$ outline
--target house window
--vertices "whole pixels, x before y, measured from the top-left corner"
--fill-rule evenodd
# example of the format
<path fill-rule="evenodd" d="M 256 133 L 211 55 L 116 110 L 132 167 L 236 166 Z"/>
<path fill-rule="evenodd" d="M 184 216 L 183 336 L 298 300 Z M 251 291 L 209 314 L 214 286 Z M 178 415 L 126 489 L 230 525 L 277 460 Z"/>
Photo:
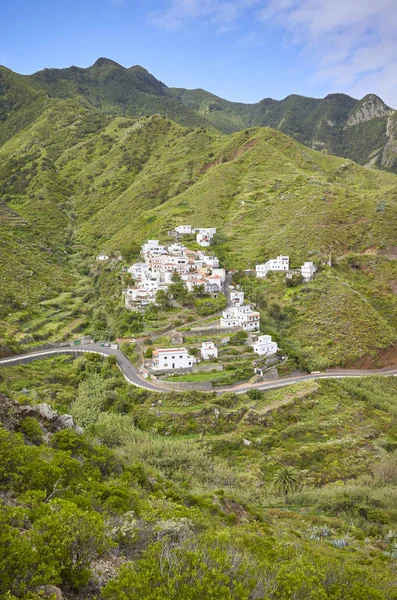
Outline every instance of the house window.
<path fill-rule="evenodd" d="M 168 363 L 164 363 L 164 367 L 167 368 L 168 367 Z"/>
<path fill-rule="evenodd" d="M 190 362 L 188 364 L 190 367 L 192 363 Z"/>
<path fill-rule="evenodd" d="M 173 361 L 175 358 L 175 356 L 172 356 Z"/>
<path fill-rule="evenodd" d="M 181 355 L 178 357 L 181 359 L 184 357 Z"/>

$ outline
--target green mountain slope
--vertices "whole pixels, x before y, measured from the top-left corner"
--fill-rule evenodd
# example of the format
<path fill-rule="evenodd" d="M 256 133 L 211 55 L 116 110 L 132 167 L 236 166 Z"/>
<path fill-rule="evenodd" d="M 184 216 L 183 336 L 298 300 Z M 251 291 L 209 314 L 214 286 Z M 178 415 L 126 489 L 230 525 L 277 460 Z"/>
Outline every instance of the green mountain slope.
<path fill-rule="evenodd" d="M 298 301 L 291 299 L 282 286 L 260 292 L 294 313 L 286 331 L 279 329 L 280 341 L 288 345 L 300 344 L 311 365 L 352 364 L 366 355 L 377 356 L 396 342 L 397 314 L 393 292 L 395 243 L 397 236 L 397 182 L 394 174 L 362 168 L 349 161 L 309 149 L 280 132 L 266 128 L 252 128 L 226 136 L 215 130 L 186 128 L 158 115 L 136 119 L 107 115 L 77 99 L 46 98 L 36 118 L 0 146 L 0 189 L 7 206 L 26 220 L 54 255 L 74 256 L 82 249 L 91 256 L 99 250 L 116 250 L 127 256 L 133 256 L 147 237 L 166 239 L 168 230 L 182 223 L 217 227 L 221 234 L 216 251 L 229 269 L 250 268 L 274 255 L 287 252 L 296 268 L 310 258 L 320 265 L 332 253 L 335 265 L 329 274 L 319 272 L 314 294 L 298 294 Z M 359 256 L 374 256 L 378 266 L 363 265 L 361 281 L 338 260 L 352 252 Z M 331 346 L 324 342 L 333 339 L 340 301 L 345 303 L 337 345 Z M 44 298 L 49 291 L 39 269 L 37 283 Z M 15 257 L 10 247 L 7 267 L 11 273 Z M 351 314 L 355 314 L 353 330 L 343 327 Z M 325 298 L 330 306 L 324 314 Z"/>
<path fill-rule="evenodd" d="M 331 94 L 323 99 L 309 98 L 297 95 L 291 95 L 280 101 L 266 98 L 255 104 L 246 104 L 227 101 L 203 90 L 188 90 L 181 88 L 169 88 L 140 66 L 126 68 L 106 58 L 100 58 L 89 68 L 46 69 L 30 76 L 20 76 L 0 67 L 0 120 L 8 119 L 8 125 L 1 136 L 15 132 L 35 116 L 41 108 L 53 98 L 78 100 L 84 107 L 93 107 L 105 113 L 136 117 L 155 114 L 160 114 L 185 126 L 215 128 L 225 133 L 231 133 L 255 126 L 276 128 L 311 148 L 352 159 L 360 164 L 373 166 L 392 171 L 397 170 L 397 136 L 396 113 L 375 95 L 371 94 L 359 101 L 344 94 Z"/>
<path fill-rule="evenodd" d="M 111 60 L 104 58 L 100 58 L 90 67 L 86 69 L 75 67 L 64 69 L 46 69 L 26 78 L 31 82 L 43 89 L 50 95 L 59 98 L 79 98 L 84 102 L 106 113 L 134 116 L 159 113 L 166 117 L 171 118 L 187 126 L 209 126 L 208 122 L 198 114 L 186 107 L 174 101 L 172 96 L 165 85 L 140 66 L 135 66 L 127 69 Z"/>
<path fill-rule="evenodd" d="M 369 164 L 392 171 L 396 171 L 395 112 L 384 104 L 382 100 L 374 95 L 369 95 L 358 101 L 344 94 L 331 94 L 323 99 L 315 99 L 296 95 L 292 95 L 280 101 L 265 99 L 256 104 L 246 104 L 229 102 L 202 90 L 188 90 L 173 88 L 172 92 L 177 100 L 206 117 L 211 124 L 222 131 L 229 133 L 253 126 L 267 126 L 277 129 L 312 148 L 352 159 L 360 164 Z"/>

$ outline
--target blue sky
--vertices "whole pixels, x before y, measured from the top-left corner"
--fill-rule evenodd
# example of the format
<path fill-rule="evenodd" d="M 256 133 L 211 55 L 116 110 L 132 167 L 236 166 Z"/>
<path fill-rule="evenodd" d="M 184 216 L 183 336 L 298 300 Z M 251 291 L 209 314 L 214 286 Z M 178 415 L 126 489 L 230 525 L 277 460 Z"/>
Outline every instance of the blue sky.
<path fill-rule="evenodd" d="M 110 58 L 127 67 L 138 63 L 170 86 L 193 88 L 201 87 L 230 100 L 254 103 L 265 97 L 282 98 L 292 93 L 321 97 L 331 92 L 343 92 L 359 97 L 371 92 L 379 95 L 390 105 L 397 108 L 397 4 L 394 0 L 295 0 L 57 0 L 2 0 L 2 34 L 0 40 L 0 62 L 18 73 L 31 73 L 46 67 L 90 66 L 100 55 Z"/>

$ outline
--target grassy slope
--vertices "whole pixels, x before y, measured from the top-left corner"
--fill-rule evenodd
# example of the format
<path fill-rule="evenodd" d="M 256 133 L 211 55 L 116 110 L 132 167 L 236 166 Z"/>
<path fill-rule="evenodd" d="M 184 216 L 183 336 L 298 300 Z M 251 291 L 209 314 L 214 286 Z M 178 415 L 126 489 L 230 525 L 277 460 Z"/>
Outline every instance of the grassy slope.
<path fill-rule="evenodd" d="M 83 106 L 77 101 L 51 98 L 34 121 L 0 147 L 2 192 L 9 205 L 18 211 L 54 251 L 73 250 L 75 243 L 87 245 L 91 252 L 115 249 L 129 255 L 148 237 L 164 237 L 168 229 L 185 222 L 218 227 L 227 240 L 216 250 L 229 268 L 247 268 L 276 254 L 289 253 L 294 267 L 310 257 L 321 263 L 331 248 L 335 257 L 350 251 L 384 251 L 393 246 L 396 238 L 396 183 L 394 175 L 363 169 L 354 164 L 310 150 L 275 130 L 255 128 L 228 136 L 202 129 L 186 129 L 159 116 L 135 119 L 113 118 Z M 372 336 L 375 348 L 386 348 L 395 340 L 386 302 L 366 303 L 357 292 L 355 283 L 336 274 L 318 280 L 319 292 L 305 295 L 300 300 L 301 322 L 293 324 L 293 337 L 332 364 L 340 362 L 324 341 L 334 339 L 335 321 L 342 324 L 337 353 L 351 361 L 370 351 Z M 344 325 L 354 314 L 354 344 L 350 344 Z M 37 286 L 42 285 L 42 297 L 48 293 L 44 270 L 38 269 Z M 14 255 L 9 250 L 8 273 L 13 273 Z M 338 307 L 342 299 L 344 309 L 341 314 Z M 279 294 L 277 301 L 285 302 Z"/>
<path fill-rule="evenodd" d="M 23 114 L 17 115 L 15 123 L 10 120 L 10 130 L 17 130 L 21 125 L 20 121 L 28 123 L 37 112 L 38 108 L 50 98 L 74 99 L 87 107 L 94 107 L 105 113 L 136 117 L 158 113 L 185 126 L 213 127 L 225 133 L 229 133 L 253 126 L 268 126 L 278 129 L 305 144 L 330 153 L 351 158 L 362 165 L 372 160 L 379 166 L 394 172 L 396 168 L 396 150 L 394 142 L 388 143 L 386 132 L 388 125 L 387 117 L 376 118 L 350 127 L 346 127 L 349 116 L 359 109 L 365 99 L 358 101 L 344 94 L 332 94 L 323 99 L 308 98 L 293 94 L 280 101 L 267 98 L 255 104 L 247 104 L 230 102 L 203 90 L 188 90 L 177 88 L 169 88 L 141 67 L 137 66 L 126 69 L 112 60 L 100 58 L 90 68 L 46 69 L 31 76 L 19 76 L 4 68 L 0 72 L 0 120 L 11 104 L 19 103 L 18 98 L 29 98 Z M 2 103 L 2 93 L 10 83 L 20 91 L 17 95 L 11 93 Z"/>
<path fill-rule="evenodd" d="M 227 394 L 222 397 L 172 393 L 164 397 L 161 410 L 153 410 L 151 404 L 158 397 L 141 390 L 131 390 L 111 363 L 94 357 L 83 357 L 74 362 L 68 357 L 58 357 L 44 362 L 3 369 L 0 390 L 24 403 L 48 402 L 58 410 L 71 412 L 75 398 L 81 394 L 77 386 L 100 372 L 103 387 L 107 392 L 106 410 L 116 413 L 112 438 L 110 428 L 90 427 L 85 433 L 100 440 L 105 453 L 107 440 L 114 440 L 116 456 L 136 467 L 142 464 L 151 477 L 149 490 L 133 496 L 133 511 L 142 520 L 185 516 L 227 538 L 226 523 L 230 523 L 235 546 L 251 522 L 249 550 L 264 536 L 287 549 L 290 545 L 310 561 L 309 548 L 317 556 L 334 560 L 337 556 L 349 569 L 361 563 L 365 575 L 379 572 L 379 581 L 390 582 L 395 575 L 387 535 L 396 525 L 396 458 L 393 452 L 397 442 L 395 398 L 396 379 L 373 378 L 364 380 L 307 382 L 286 390 L 277 390 L 255 398 Z M 272 487 L 272 475 L 280 465 L 293 465 L 299 474 L 300 489 L 290 495 L 287 502 Z M 130 498 L 124 494 L 116 505 L 119 520 L 131 506 Z M 114 472 L 112 482 L 115 496 L 122 486 Z M 74 498 L 66 485 L 59 493 L 59 498 Z M 332 542 L 341 538 L 346 540 L 346 548 L 334 548 Z M 369 597 L 393 598 L 389 589 Z M 162 480 L 161 501 L 157 493 L 158 480 Z M 112 516 L 112 505 L 107 503 L 106 514 Z M 329 531 L 322 537 L 319 529 L 326 526 Z M 136 493 L 136 485 L 128 480 L 128 484 Z M 252 443 L 248 446 L 243 443 L 243 438 Z M 309 590 L 314 583 L 308 580 Z"/>

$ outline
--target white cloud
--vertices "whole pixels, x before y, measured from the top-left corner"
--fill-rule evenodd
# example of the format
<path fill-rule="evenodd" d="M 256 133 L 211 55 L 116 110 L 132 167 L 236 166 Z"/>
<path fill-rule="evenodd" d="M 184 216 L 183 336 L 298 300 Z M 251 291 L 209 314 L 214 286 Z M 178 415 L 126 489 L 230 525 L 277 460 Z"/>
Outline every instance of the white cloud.
<path fill-rule="evenodd" d="M 149 13 L 149 20 L 151 23 L 167 30 L 175 30 L 191 22 L 200 20 L 211 25 L 216 26 L 218 32 L 226 31 L 235 27 L 240 16 L 252 7 L 260 4 L 260 0 L 168 0 L 164 9 L 153 11 Z"/>
<path fill-rule="evenodd" d="M 360 98 L 370 92 L 377 93 L 393 106 L 397 106 L 397 6 L 394 0 L 301 0 L 271 0 L 259 11 L 259 18 L 263 22 L 281 27 L 289 33 L 292 41 L 300 45 L 312 59 L 315 80 L 326 84 L 333 91 L 344 91 Z"/>
<path fill-rule="evenodd" d="M 387 102 L 397 108 L 397 0 L 164 0 L 164 8 L 149 13 L 149 21 L 156 26 L 171 31 L 193 23 L 215 28 L 218 33 L 240 27 L 243 20 L 251 26 L 249 31 L 243 31 L 240 37 L 240 46 L 256 45 L 262 39 L 263 26 L 279 30 L 280 48 L 286 40 L 303 51 L 305 62 L 312 64 L 311 82 L 326 87 L 330 91 L 341 91 L 359 97 L 371 92 L 379 94 Z"/>

